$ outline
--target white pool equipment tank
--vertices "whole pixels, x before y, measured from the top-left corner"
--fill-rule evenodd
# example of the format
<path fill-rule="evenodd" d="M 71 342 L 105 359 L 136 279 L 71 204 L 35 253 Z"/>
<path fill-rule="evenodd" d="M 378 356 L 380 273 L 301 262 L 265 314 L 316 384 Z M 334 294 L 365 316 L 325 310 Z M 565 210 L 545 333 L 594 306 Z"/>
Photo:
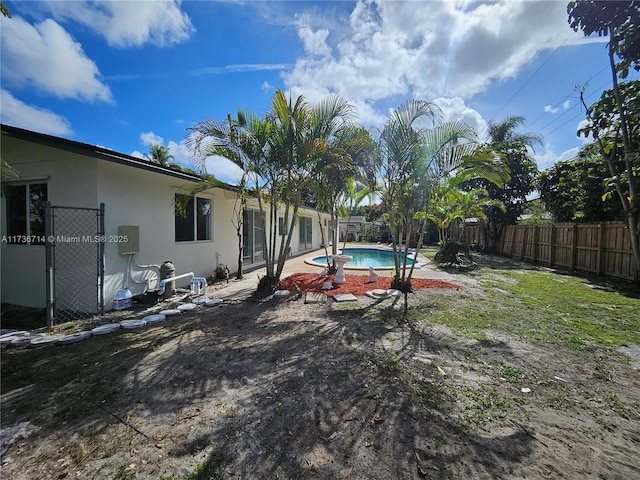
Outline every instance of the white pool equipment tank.
<path fill-rule="evenodd" d="M 113 309 L 117 311 L 126 309 L 132 307 L 132 295 L 131 291 L 127 288 L 121 289 L 117 291 L 115 296 L 113 300 Z"/>

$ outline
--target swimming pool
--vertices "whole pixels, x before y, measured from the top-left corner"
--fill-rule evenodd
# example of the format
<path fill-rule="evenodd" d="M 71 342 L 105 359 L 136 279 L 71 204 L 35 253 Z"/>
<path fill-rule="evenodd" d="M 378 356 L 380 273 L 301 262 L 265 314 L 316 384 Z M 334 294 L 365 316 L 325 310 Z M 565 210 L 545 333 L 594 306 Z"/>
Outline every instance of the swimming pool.
<path fill-rule="evenodd" d="M 344 269 L 367 269 L 371 267 L 378 269 L 394 269 L 394 264 L 393 251 L 391 250 L 372 248 L 345 248 L 342 253 L 354 258 L 345 264 Z M 305 260 L 306 263 L 323 267 L 327 266 L 326 255 L 314 257 L 309 260 Z M 410 254 L 407 264 L 410 265 L 414 262 Z M 329 257 L 329 263 L 331 263 L 331 254 Z"/>

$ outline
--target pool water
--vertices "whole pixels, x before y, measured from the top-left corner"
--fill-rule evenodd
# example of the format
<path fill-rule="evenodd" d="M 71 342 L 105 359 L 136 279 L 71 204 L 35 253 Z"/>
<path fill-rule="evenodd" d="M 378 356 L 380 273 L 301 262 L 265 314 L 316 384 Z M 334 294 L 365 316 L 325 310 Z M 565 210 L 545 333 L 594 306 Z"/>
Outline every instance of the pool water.
<path fill-rule="evenodd" d="M 384 250 L 369 248 L 348 248 L 343 250 L 343 255 L 348 255 L 354 258 L 345 264 L 345 268 L 353 268 L 357 267 L 364 268 L 372 267 L 377 268 L 394 268 L 394 263 L 393 252 L 389 250 Z M 327 264 L 326 256 L 313 257 L 313 262 L 323 265 Z M 406 264 L 411 265 L 414 260 L 409 258 Z M 331 254 L 329 257 L 329 263 L 331 263 Z"/>

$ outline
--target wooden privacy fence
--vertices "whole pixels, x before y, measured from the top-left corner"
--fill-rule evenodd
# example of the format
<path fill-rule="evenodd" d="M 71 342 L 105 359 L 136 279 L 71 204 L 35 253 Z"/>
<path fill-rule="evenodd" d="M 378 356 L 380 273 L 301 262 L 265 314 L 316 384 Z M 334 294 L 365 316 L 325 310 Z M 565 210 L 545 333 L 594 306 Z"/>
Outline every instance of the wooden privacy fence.
<path fill-rule="evenodd" d="M 530 225 L 511 225 L 503 228 L 496 248 L 498 253 L 524 261 L 556 268 L 580 271 L 630 280 L 638 281 L 631 248 L 627 225 L 622 222 L 603 222 L 597 224 L 557 223 Z M 484 229 L 480 226 L 466 226 L 462 233 L 462 241 L 470 244 L 475 243 L 484 244 Z"/>

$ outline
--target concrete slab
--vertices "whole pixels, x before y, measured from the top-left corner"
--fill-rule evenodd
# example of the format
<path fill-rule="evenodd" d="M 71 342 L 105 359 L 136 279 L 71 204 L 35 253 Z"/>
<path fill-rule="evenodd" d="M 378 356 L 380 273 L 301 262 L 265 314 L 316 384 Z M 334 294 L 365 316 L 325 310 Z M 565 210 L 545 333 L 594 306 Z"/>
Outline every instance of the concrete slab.
<path fill-rule="evenodd" d="M 304 303 L 307 304 L 319 303 L 323 303 L 325 302 L 327 297 L 326 294 L 317 292 L 307 292 L 305 296 L 305 300 Z"/>
<path fill-rule="evenodd" d="M 356 301 L 358 300 L 356 296 L 352 294 L 337 294 L 333 296 L 334 300 L 338 302 Z"/>

